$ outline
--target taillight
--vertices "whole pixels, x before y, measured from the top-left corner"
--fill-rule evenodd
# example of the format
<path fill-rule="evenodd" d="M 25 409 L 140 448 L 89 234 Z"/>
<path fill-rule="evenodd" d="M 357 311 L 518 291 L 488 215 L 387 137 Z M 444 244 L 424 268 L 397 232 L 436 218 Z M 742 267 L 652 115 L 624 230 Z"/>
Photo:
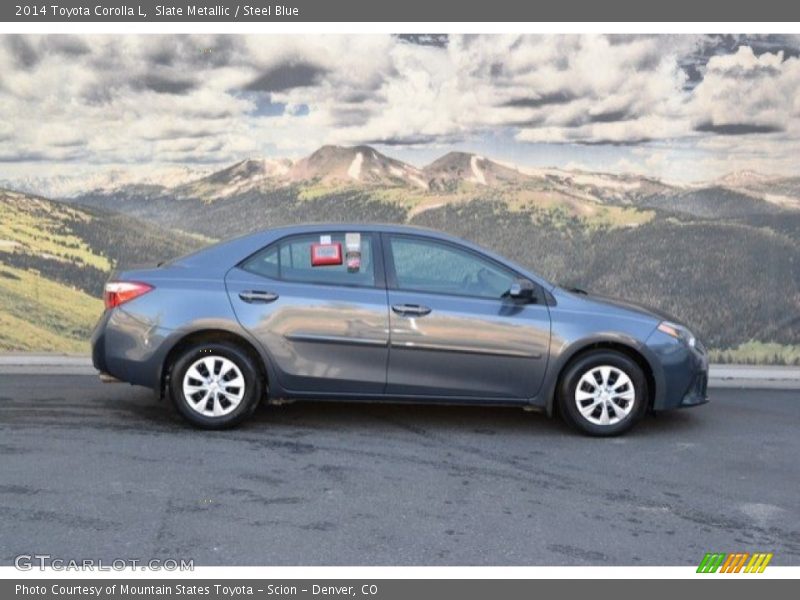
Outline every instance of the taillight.
<path fill-rule="evenodd" d="M 106 283 L 104 290 L 104 301 L 106 309 L 114 308 L 132 300 L 154 289 L 153 286 L 139 282 L 113 281 Z"/>

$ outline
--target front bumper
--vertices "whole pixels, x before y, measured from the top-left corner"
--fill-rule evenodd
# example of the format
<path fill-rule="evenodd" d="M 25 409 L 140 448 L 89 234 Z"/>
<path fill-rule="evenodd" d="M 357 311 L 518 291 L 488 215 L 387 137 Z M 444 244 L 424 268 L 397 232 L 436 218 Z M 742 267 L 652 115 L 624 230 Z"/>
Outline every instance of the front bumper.
<path fill-rule="evenodd" d="M 647 341 L 647 346 L 655 355 L 661 370 L 661 376 L 657 379 L 662 389 L 657 393 L 653 408 L 657 410 L 664 410 L 701 405 L 708 402 L 708 356 L 703 346 L 698 342 L 694 348 L 685 343 L 656 330 Z"/>
<path fill-rule="evenodd" d="M 689 407 L 704 404 L 708 402 L 708 396 L 707 392 L 708 384 L 708 370 L 707 363 L 705 368 L 698 371 L 681 401 L 680 407 Z"/>

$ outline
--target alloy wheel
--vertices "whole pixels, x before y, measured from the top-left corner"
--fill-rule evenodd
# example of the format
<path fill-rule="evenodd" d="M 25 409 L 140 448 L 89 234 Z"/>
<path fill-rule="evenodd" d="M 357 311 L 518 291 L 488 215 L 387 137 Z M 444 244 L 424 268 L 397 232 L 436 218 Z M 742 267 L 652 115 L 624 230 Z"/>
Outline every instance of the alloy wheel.
<path fill-rule="evenodd" d="M 614 425 L 627 417 L 631 412 L 636 401 L 636 390 L 630 377 L 623 371 L 616 367 L 608 365 L 601 365 L 590 369 L 581 376 L 575 390 L 574 400 L 578 410 L 584 419 L 593 424 L 603 426 Z"/>
<path fill-rule="evenodd" d="M 183 392 L 189 407 L 196 412 L 207 417 L 220 417 L 228 414 L 238 407 L 245 395 L 245 380 L 239 367 L 230 359 L 220 356 L 207 356 L 197 360 L 187 369 L 183 379 Z"/>

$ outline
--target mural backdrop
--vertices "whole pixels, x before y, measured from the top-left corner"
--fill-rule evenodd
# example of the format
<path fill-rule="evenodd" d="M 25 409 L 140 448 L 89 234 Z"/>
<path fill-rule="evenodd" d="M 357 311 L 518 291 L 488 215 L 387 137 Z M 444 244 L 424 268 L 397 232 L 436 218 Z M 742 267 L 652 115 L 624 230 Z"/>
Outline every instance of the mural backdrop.
<path fill-rule="evenodd" d="M 800 39 L 796 36 L 542 36 L 37 36 L 0 36 L 0 350 L 87 352 L 89 331 L 102 310 L 101 287 L 114 267 L 156 262 L 229 236 L 285 223 L 339 220 L 405 222 L 449 231 L 506 254 L 556 282 L 654 305 L 690 323 L 713 350 L 715 361 L 800 363 Z"/>

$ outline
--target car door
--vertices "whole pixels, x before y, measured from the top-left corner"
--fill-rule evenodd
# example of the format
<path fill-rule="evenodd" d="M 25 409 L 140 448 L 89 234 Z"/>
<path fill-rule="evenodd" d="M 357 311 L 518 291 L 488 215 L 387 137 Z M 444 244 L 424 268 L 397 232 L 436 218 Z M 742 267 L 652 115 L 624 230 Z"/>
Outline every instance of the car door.
<path fill-rule="evenodd" d="M 466 247 L 431 237 L 402 234 L 382 234 L 387 271 L 390 329 L 390 345 L 387 387 L 388 394 L 454 397 L 504 398 L 531 398 L 539 391 L 545 373 L 550 335 L 550 316 L 541 288 L 538 302 L 523 303 L 506 297 L 511 285 L 518 277 L 517 273 L 489 258 Z"/>
<path fill-rule="evenodd" d="M 282 388 L 287 391 L 331 393 L 379 394 L 385 390 L 388 351 L 388 310 L 381 253 L 377 251 L 376 236 L 367 232 L 358 232 L 360 239 L 360 264 L 357 269 L 347 265 L 343 256 L 339 263 L 311 266 L 312 246 L 324 241 L 327 248 L 340 243 L 339 251 L 345 244 L 345 232 L 293 235 L 275 242 L 230 271 L 226 277 L 226 286 L 238 320 L 261 342 L 271 358 Z"/>

